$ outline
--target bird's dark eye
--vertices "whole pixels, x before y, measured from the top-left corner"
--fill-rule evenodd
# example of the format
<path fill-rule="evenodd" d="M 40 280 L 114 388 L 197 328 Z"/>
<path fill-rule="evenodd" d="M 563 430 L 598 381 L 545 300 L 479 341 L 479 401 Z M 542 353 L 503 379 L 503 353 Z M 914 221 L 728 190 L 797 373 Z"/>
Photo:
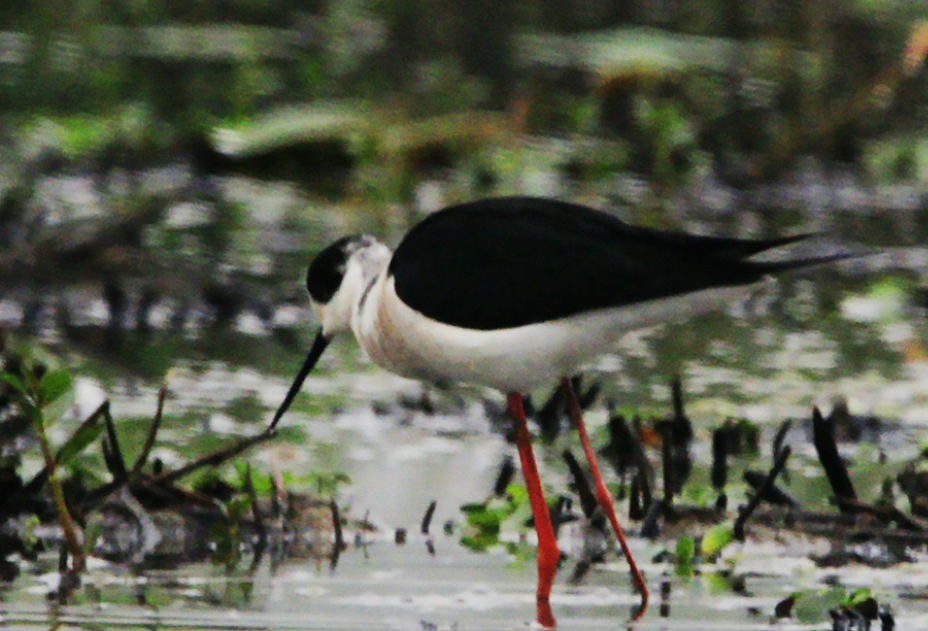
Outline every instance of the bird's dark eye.
<path fill-rule="evenodd" d="M 307 274 L 307 289 L 313 301 L 320 304 L 327 304 L 338 290 L 344 276 L 346 263 L 350 255 L 350 244 L 355 237 L 348 236 L 341 239 L 329 246 L 319 253 L 309 266 Z"/>

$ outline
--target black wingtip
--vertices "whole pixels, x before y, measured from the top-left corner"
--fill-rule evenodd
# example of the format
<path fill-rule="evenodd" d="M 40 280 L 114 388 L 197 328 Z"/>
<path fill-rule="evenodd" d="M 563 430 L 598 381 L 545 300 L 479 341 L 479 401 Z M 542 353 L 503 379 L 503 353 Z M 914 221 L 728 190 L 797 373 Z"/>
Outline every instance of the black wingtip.
<path fill-rule="evenodd" d="M 801 233 L 803 234 L 793 235 L 771 239 L 757 240 L 734 240 L 732 246 L 725 249 L 725 254 L 739 258 L 747 258 L 767 251 L 810 239 L 822 235 L 819 233 Z"/>
<path fill-rule="evenodd" d="M 814 257 L 816 256 L 788 260 L 784 261 L 764 262 L 751 262 L 752 267 L 756 270 L 764 274 L 774 274 L 803 269 L 849 260 L 858 259 L 877 254 L 872 252 L 858 253 L 851 253 L 845 252 L 836 254 Z"/>

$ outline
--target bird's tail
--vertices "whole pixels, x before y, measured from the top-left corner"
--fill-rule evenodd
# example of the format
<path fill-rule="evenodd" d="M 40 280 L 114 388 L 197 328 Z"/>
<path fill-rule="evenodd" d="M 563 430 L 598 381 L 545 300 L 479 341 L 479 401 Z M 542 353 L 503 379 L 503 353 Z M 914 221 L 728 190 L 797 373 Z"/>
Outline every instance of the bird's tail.
<path fill-rule="evenodd" d="M 839 253 L 837 254 L 794 259 L 790 259 L 783 261 L 748 261 L 752 268 L 759 273 L 764 275 L 773 274 L 777 274 L 794 270 L 803 269 L 836 262 L 846 260 L 855 259 L 870 255 L 872 253 Z"/>

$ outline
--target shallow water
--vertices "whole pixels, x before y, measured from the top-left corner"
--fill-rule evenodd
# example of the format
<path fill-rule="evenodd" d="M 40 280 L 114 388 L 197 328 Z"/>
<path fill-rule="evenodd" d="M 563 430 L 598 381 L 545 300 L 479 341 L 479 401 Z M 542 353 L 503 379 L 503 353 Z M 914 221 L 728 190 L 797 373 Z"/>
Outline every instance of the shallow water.
<path fill-rule="evenodd" d="M 49 568 L 33 567 L 3 589 L 2 622 L 6 628 L 125 628 L 141 626 L 160 629 L 387 629 L 391 630 L 448 629 L 520 629 L 528 627 L 534 607 L 534 568 L 531 562 L 512 562 L 505 554 L 474 554 L 466 552 L 451 539 L 439 534 L 434 540 L 435 556 L 429 555 L 422 539 L 412 537 L 403 547 L 384 540 L 371 541 L 362 549 L 348 549 L 332 572 L 326 563 L 288 563 L 271 572 L 266 562 L 251 576 L 224 576 L 210 565 L 188 565 L 177 571 L 154 571 L 128 574 L 124 569 L 99 564 L 89 572 L 72 605 L 51 607 L 44 596 L 58 578 Z M 923 598 L 928 572 L 922 564 L 882 570 L 851 566 L 840 570 L 820 570 L 792 550 L 787 542 L 749 543 L 725 556 L 735 560 L 735 576 L 744 576 L 744 593 L 732 594 L 718 588 L 725 581 L 712 573 L 729 562 L 703 568 L 703 575 L 687 581 L 674 576 L 672 567 L 646 562 L 642 565 L 654 588 L 652 608 L 643 620 L 630 626 L 637 629 L 797 629 L 830 628 L 820 622 L 784 621 L 774 625 L 769 618 L 775 604 L 796 589 L 817 586 L 872 587 L 880 600 L 895 610 L 898 629 L 918 629 L 928 622 L 928 605 Z M 561 630 L 626 628 L 625 620 L 636 601 L 620 564 L 611 562 L 592 572 L 583 586 L 556 585 L 551 601 Z M 633 541 L 634 552 L 644 560 L 662 546 Z M 671 584 L 668 598 L 659 596 L 660 581 Z"/>
<path fill-rule="evenodd" d="M 170 571 L 131 572 L 123 567 L 98 563 L 67 607 L 53 608 L 46 597 L 57 577 L 55 560 L 44 558 L 0 589 L 0 619 L 5 626 L 20 628 L 73 627 L 384 629 L 515 629 L 528 627 L 534 612 L 535 568 L 501 549 L 475 554 L 460 545 L 461 505 L 488 497 L 501 462 L 515 450 L 503 440 L 502 395 L 471 389 L 439 393 L 371 366 L 350 340 L 334 344 L 283 421 L 282 437 L 246 456 L 260 474 L 286 474 L 290 489 L 314 489 L 314 474 L 342 471 L 351 479 L 337 494 L 343 512 L 355 519 L 367 516 L 380 530 L 362 537 L 369 545 L 347 549 L 332 572 L 327 560 L 290 561 L 272 571 L 267 561 L 249 578 L 239 568 L 230 576 L 211 564 L 188 564 Z M 928 251 L 903 239 L 878 257 L 787 279 L 722 313 L 633 333 L 586 373 L 604 388 L 604 396 L 587 415 L 596 442 L 604 442 L 605 400 L 627 415 L 667 415 L 671 404 L 670 378 L 680 374 L 695 429 L 696 477 L 707 480 L 709 430 L 730 417 L 748 419 L 764 427 L 760 468 L 766 467 L 772 430 L 785 418 L 808 419 L 814 404 L 827 411 L 844 399 L 853 415 L 880 417 L 886 429 L 845 450 L 862 499 L 873 500 L 882 481 L 918 454 L 928 420 L 928 321 L 916 298 Z M 158 386 L 165 382 L 170 391 L 155 456 L 171 468 L 243 435 L 260 432 L 281 400 L 310 343 L 312 323 L 301 299 L 275 303 L 269 320 L 247 308 L 227 327 L 209 327 L 209 314 L 195 310 L 179 330 L 170 327 L 179 302 L 169 299 L 154 308 L 150 333 L 106 326 L 106 308 L 95 291 L 79 285 L 58 291 L 50 301 L 68 305 L 71 318 L 63 325 L 48 314 L 35 337 L 57 354 L 75 376 L 75 396 L 51 437 L 59 442 L 107 396 L 130 459 L 154 414 Z M 795 590 L 870 587 L 880 603 L 893 607 L 899 629 L 928 628 L 928 563 L 920 550 L 911 562 L 882 569 L 860 566 L 820 569 L 808 557 L 831 551 L 828 541 L 763 531 L 758 539 L 727 548 L 723 559 L 688 582 L 676 576 L 671 565 L 651 562 L 662 551 L 675 549 L 674 534 L 650 543 L 634 536 L 631 541 L 653 589 L 651 610 L 635 629 L 768 629 L 775 604 Z M 596 566 L 580 587 L 565 584 L 583 541 L 576 523 L 563 534 L 561 544 L 569 556 L 551 600 L 561 629 L 621 629 L 637 599 L 618 560 Z M 807 506 L 826 510 L 825 484 L 801 427 L 788 436 L 797 456 L 789 489 Z M 896 222 L 858 211 L 804 217 L 800 224 L 856 236 L 898 232 Z M 258 270 L 271 258 L 298 258 L 282 227 L 270 220 L 244 264 Z M 559 455 L 564 439 L 554 447 L 538 447 L 544 483 L 555 493 L 566 490 L 569 477 Z M 18 329 L 25 316 L 17 296 L 0 296 L 0 326 Z M 417 527 L 430 501 L 437 501 L 432 531 L 436 555 L 430 555 Z M 161 229 L 197 228 L 197 208 L 176 208 Z M 704 229 L 752 219 L 717 215 L 715 210 L 686 224 Z M 241 198 L 268 197 L 266 189 L 232 179 L 222 184 Z M 828 605 L 821 605 L 813 622 L 777 622 L 776 629 L 824 628 Z M 767 193 L 793 212 L 811 200 L 783 189 Z M 278 208 L 298 206 L 285 186 L 271 201 Z M 426 391 L 438 411 L 427 415 L 415 403 Z M 660 606 L 661 582 L 671 584 L 667 615 Z M 733 485 L 730 507 L 745 499 L 745 485 Z M 744 590 L 732 591 L 722 570 L 744 581 Z M 397 527 L 411 533 L 405 546 L 392 543 Z M 100 469 L 99 455 L 87 454 L 81 464 Z M 448 521 L 459 524 L 451 536 L 441 531 Z M 332 213 L 353 228 L 358 218 Z M 27 471 L 40 467 L 36 453 L 26 464 Z M 297 289 L 274 287 L 287 297 Z M 532 393 L 539 403 L 548 393 Z"/>
<path fill-rule="evenodd" d="M 499 420 L 485 410 L 501 403 L 500 396 L 473 390 L 429 394 L 438 411 L 430 415 L 415 408 L 424 386 L 371 368 L 350 342 L 336 347 L 283 422 L 293 437 L 262 448 L 248 457 L 260 470 L 290 472 L 297 487 L 301 471 L 342 470 L 352 479 L 338 494 L 344 512 L 356 518 L 366 516 L 381 530 L 361 536 L 365 546 L 348 548 L 332 571 L 327 560 L 289 561 L 272 571 L 267 561 L 250 578 L 240 569 L 230 576 L 211 564 L 187 564 L 170 571 L 135 572 L 103 563 L 94 568 L 68 607 L 54 608 L 45 597 L 57 578 L 51 558 L 27 569 L 3 590 L 0 611 L 4 625 L 17 628 L 92 627 L 330 629 L 520 629 L 529 625 L 533 617 L 535 569 L 532 560 L 519 560 L 500 548 L 473 554 L 459 544 L 460 529 L 448 536 L 441 531 L 445 522 L 463 523 L 460 505 L 488 497 L 502 459 L 515 453 L 498 432 Z M 916 454 L 927 398 L 924 360 L 909 361 L 903 343 L 925 341 L 925 323 L 905 309 L 890 321 L 858 321 L 862 314 L 886 307 L 854 304 L 866 294 L 850 294 L 821 327 L 808 320 L 808 330 L 789 331 L 779 327 L 777 314 L 755 314 L 751 321 L 729 315 L 632 335 L 623 346 L 624 353 L 606 358 L 597 368 L 608 395 L 622 408 L 664 413 L 669 406 L 669 387 L 662 376 L 682 366 L 689 413 L 696 426 L 697 476 L 706 476 L 708 428 L 735 414 L 767 426 L 761 448 L 767 450 L 773 424 L 791 415 L 807 419 L 812 403 L 829 408 L 834 397 L 845 394 L 854 413 L 877 414 L 898 425 L 847 453 L 859 466 L 851 470 L 863 495 L 876 492 L 881 479 Z M 928 581 L 928 563 L 917 561 L 882 569 L 854 565 L 831 569 L 819 568 L 808 558 L 833 550 L 826 540 L 762 531 L 759 539 L 727 548 L 724 558 L 688 582 L 676 576 L 672 564 L 651 562 L 657 553 L 675 546 L 673 535 L 651 543 L 633 536 L 632 545 L 653 589 L 651 611 L 634 629 L 824 629 L 827 606 L 816 613 L 818 622 L 769 622 L 775 604 L 796 590 L 868 587 L 896 616 L 898 628 L 915 629 L 928 624 L 928 603 L 922 597 Z M 236 435 L 256 432 L 284 395 L 290 375 L 272 375 L 254 352 L 242 364 L 202 358 L 193 343 L 186 359 L 175 358 L 165 378 L 171 393 L 156 455 L 171 466 Z M 622 629 L 636 599 L 623 565 L 613 558 L 593 570 L 579 587 L 565 584 L 582 544 L 581 526 L 572 523 L 561 536 L 561 545 L 569 556 L 551 599 L 561 629 Z M 96 369 L 106 362 L 73 349 L 69 357 L 78 370 L 74 418 L 95 407 L 105 391 L 112 397 L 114 414 L 127 434 L 143 429 L 154 408 L 156 381 Z M 800 457 L 788 488 L 808 506 L 822 501 L 822 481 L 807 438 L 796 429 L 789 439 Z M 550 489 L 565 489 L 568 477 L 558 455 L 559 447 L 538 447 L 543 477 Z M 855 351 L 839 341 L 847 327 L 866 332 L 875 363 L 846 368 Z M 432 527 L 435 556 L 430 555 L 417 526 L 431 500 L 438 501 Z M 891 463 L 876 471 L 865 464 L 881 449 L 891 454 Z M 300 348 L 279 348 L 280 364 L 298 365 Z M 275 343 L 239 334 L 225 338 L 243 346 Z M 587 416 L 593 429 L 605 423 L 605 410 L 598 404 Z M 738 594 L 724 586 L 732 582 L 719 571 L 744 579 Z M 405 546 L 392 542 L 396 527 L 411 533 Z M 663 581 L 672 587 L 663 611 L 660 593 Z M 744 489 L 732 493 L 733 504 L 744 499 Z"/>

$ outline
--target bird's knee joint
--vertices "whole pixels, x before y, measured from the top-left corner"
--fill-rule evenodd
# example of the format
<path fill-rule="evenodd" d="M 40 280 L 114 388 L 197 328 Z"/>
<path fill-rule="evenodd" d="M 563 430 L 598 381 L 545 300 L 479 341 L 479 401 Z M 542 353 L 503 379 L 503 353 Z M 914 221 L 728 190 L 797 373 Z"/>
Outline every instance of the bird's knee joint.
<path fill-rule="evenodd" d="M 560 552 L 557 546 L 543 546 L 538 548 L 538 565 L 540 569 L 547 570 L 552 570 L 557 568 L 560 558 Z"/>

